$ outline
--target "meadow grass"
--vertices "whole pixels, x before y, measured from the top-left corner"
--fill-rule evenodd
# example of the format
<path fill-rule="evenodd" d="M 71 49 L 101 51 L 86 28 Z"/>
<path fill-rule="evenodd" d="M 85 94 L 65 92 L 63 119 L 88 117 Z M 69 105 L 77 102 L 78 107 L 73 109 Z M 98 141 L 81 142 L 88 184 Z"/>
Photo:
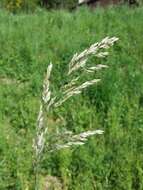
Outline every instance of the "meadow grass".
<path fill-rule="evenodd" d="M 54 84 L 53 91 L 56 90 L 67 82 L 63 74 L 74 53 L 83 51 L 85 48 L 107 36 L 116 36 L 121 40 L 112 48 L 108 59 L 101 60 L 97 58 L 91 58 L 88 63 L 107 64 L 109 68 L 95 75 L 102 79 L 101 84 L 94 87 L 88 91 L 83 92 L 79 97 L 75 97 L 68 102 L 63 107 L 52 112 L 48 120 L 51 132 L 54 133 L 58 126 L 69 129 L 78 134 L 82 131 L 100 128 L 104 130 L 104 135 L 97 138 L 91 138 L 86 146 L 69 150 L 62 150 L 50 155 L 45 154 L 42 164 L 41 182 L 49 176 L 56 176 L 61 182 L 63 189 L 76 190 L 91 190 L 95 189 L 100 190 L 143 190 L 143 86 L 143 41 L 142 37 L 143 31 L 143 7 L 132 9 L 125 7 L 116 7 L 116 8 L 89 10 L 84 8 L 71 13 L 64 11 L 55 11 L 47 12 L 43 10 L 39 10 L 34 14 L 24 14 L 14 15 L 0 10 L 0 121 L 0 189 L 5 190 L 23 190 L 32 189 L 34 180 L 32 164 L 32 140 L 35 134 L 35 123 L 40 103 L 39 99 L 42 89 L 43 74 L 51 60 L 54 65 L 53 74 L 51 79 Z M 86 76 L 85 80 L 90 79 Z"/>

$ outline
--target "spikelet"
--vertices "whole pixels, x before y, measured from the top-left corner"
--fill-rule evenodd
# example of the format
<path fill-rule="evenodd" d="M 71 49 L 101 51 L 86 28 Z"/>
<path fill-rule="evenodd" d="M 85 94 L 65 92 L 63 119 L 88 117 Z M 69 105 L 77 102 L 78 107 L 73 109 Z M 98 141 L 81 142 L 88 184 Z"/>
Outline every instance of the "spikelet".
<path fill-rule="evenodd" d="M 52 100 L 53 102 L 53 99 L 51 99 L 51 92 L 49 88 L 50 84 L 50 82 L 49 81 L 52 69 L 52 64 L 51 62 L 47 69 L 47 73 L 43 83 L 43 87 L 42 100 L 40 107 L 40 108 L 37 120 L 36 131 L 36 135 L 33 146 L 34 147 L 36 156 L 39 157 L 42 152 L 44 148 L 45 140 L 45 136 L 48 130 L 48 128 L 44 126 L 44 119 L 45 121 L 44 114 L 44 107 L 47 106 L 49 110 L 49 103 L 50 105 Z"/>
<path fill-rule="evenodd" d="M 110 48 L 117 40 L 118 42 L 118 38 L 114 37 L 111 38 L 108 37 L 104 38 L 101 42 L 97 43 L 95 43 L 92 45 L 90 47 L 79 54 L 76 53 L 73 57 L 70 63 L 69 64 L 69 70 L 68 74 L 70 74 L 74 71 L 76 71 L 83 67 L 85 67 L 87 61 L 90 55 L 95 55 L 95 56 L 100 58 L 105 57 L 108 55 L 108 52 L 99 52 L 102 50 Z"/>
<path fill-rule="evenodd" d="M 67 143 L 59 144 L 55 144 L 53 149 L 50 151 L 52 152 L 54 151 L 63 149 L 72 147 L 73 146 L 80 146 L 85 144 L 89 137 L 96 135 L 101 135 L 105 132 L 102 130 L 95 130 L 91 131 L 88 131 L 81 133 L 77 135 L 72 135 L 72 137 L 70 132 L 68 137 L 66 134 L 66 140 L 68 141 Z"/>

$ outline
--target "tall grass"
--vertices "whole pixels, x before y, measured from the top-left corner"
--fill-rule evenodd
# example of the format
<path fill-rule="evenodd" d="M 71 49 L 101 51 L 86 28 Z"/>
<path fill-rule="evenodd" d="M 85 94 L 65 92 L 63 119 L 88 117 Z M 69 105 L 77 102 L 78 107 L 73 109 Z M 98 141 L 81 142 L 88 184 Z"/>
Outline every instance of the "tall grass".
<path fill-rule="evenodd" d="M 82 131 L 101 128 L 105 131 L 104 136 L 90 139 L 86 146 L 70 150 L 62 150 L 50 156 L 45 154 L 41 167 L 40 180 L 44 183 L 48 176 L 56 176 L 61 182 L 64 189 L 83 190 L 97 189 L 101 190 L 110 189 L 118 190 L 123 189 L 143 190 L 143 171 L 142 156 L 143 132 L 142 128 L 143 124 L 143 78 L 142 74 L 143 50 L 142 36 L 143 32 L 143 11 L 142 7 L 135 9 L 130 9 L 126 6 L 106 9 L 98 9 L 91 11 L 84 9 L 71 13 L 63 11 L 58 11 L 46 12 L 38 9 L 37 13 L 29 15 L 22 14 L 14 15 L 1 11 L 0 15 L 0 101 L 0 189 L 7 190 L 32 189 L 34 181 L 33 168 L 31 168 L 32 158 L 32 138 L 34 138 L 35 122 L 37 115 L 39 104 L 39 99 L 42 88 L 43 74 L 46 69 L 47 65 L 51 60 L 54 64 L 53 74 L 51 79 L 55 85 L 52 89 L 54 92 L 67 82 L 63 74 L 72 55 L 83 50 L 91 44 L 108 35 L 111 36 L 115 35 L 120 38 L 119 43 L 112 49 L 109 57 L 103 61 L 95 57 L 90 59 L 89 63 L 105 64 L 109 66 L 108 71 L 95 74 L 98 78 L 102 78 L 101 84 L 79 95 L 78 102 L 76 96 L 58 110 L 51 112 L 48 119 L 49 129 L 53 134 L 57 130 L 57 126 L 71 130 L 78 134 Z M 84 80 L 90 80 L 87 75 Z"/>

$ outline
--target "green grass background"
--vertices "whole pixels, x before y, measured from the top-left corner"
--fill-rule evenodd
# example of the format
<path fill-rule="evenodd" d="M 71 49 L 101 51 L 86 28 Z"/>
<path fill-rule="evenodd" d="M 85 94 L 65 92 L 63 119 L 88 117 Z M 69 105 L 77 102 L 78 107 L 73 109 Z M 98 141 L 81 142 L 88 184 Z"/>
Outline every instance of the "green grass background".
<path fill-rule="evenodd" d="M 79 96 L 72 99 L 61 108 L 54 111 L 49 119 L 51 123 L 50 129 L 58 127 L 64 127 L 77 133 L 85 130 L 102 128 L 105 132 L 103 136 L 92 137 L 85 146 L 68 150 L 60 151 L 51 155 L 45 152 L 41 168 L 41 178 L 45 178 L 48 175 L 59 177 L 63 185 L 63 189 L 74 190 L 143 190 L 143 8 L 116 7 L 104 9 L 99 8 L 93 11 L 83 8 L 77 11 L 71 13 L 64 11 L 54 11 L 48 12 L 39 9 L 33 14 L 24 14 L 14 15 L 1 10 L 0 13 L 0 190 L 29 190 L 33 189 L 32 148 L 32 139 L 34 136 L 36 119 L 39 107 L 39 102 L 41 95 L 43 77 L 50 60 L 54 64 L 54 68 L 51 83 L 53 89 L 57 89 L 67 81 L 62 73 L 67 71 L 68 63 L 75 52 L 80 52 L 93 43 L 107 36 L 116 36 L 120 39 L 111 50 L 108 58 L 101 61 L 93 58 L 89 61 L 93 64 L 99 63 L 106 64 L 110 67 L 94 76 L 100 77 L 103 81 L 96 86 L 85 91 Z"/>

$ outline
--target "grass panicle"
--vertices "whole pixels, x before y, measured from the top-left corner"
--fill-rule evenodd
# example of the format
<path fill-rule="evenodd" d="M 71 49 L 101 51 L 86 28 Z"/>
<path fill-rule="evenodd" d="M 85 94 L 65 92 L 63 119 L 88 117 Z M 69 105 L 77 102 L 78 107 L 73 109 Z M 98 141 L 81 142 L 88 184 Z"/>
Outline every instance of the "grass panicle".
<path fill-rule="evenodd" d="M 39 167 L 43 151 L 46 146 L 49 152 L 53 152 L 54 150 L 58 150 L 71 147 L 71 146 L 84 145 L 90 136 L 103 134 L 103 131 L 101 130 L 86 131 L 76 135 L 73 135 L 72 132 L 67 133 L 67 134 L 71 134 L 66 136 L 66 141 L 61 144 L 53 144 L 48 146 L 53 148 L 50 151 L 49 149 L 46 145 L 46 135 L 48 135 L 48 125 L 47 127 L 45 120 L 46 122 L 47 112 L 49 111 L 60 106 L 70 98 L 81 93 L 82 93 L 82 91 L 88 87 L 100 82 L 101 79 L 95 79 L 88 81 L 83 82 L 82 84 L 78 85 L 77 82 L 79 80 L 81 73 L 79 73 L 79 76 L 75 78 L 71 79 L 71 81 L 67 84 L 66 85 L 61 87 L 62 91 L 62 97 L 58 98 L 59 97 L 52 97 L 52 93 L 50 90 L 50 78 L 53 66 L 51 62 L 47 69 L 47 73 L 43 83 L 43 88 L 42 99 L 39 112 L 37 121 L 36 134 L 33 147 L 34 147 L 35 155 L 35 177 L 35 189 L 38 190 L 38 179 Z M 94 55 L 94 56 L 102 58 L 108 55 L 108 52 L 104 52 L 101 50 L 107 49 L 113 45 L 118 39 L 119 38 L 113 37 L 114 38 L 105 37 L 101 42 L 93 44 L 90 47 L 79 54 L 76 53 L 73 57 L 69 64 L 69 69 L 68 74 L 67 76 L 71 75 L 81 69 L 86 69 L 87 73 L 90 74 L 90 73 L 107 67 L 106 65 L 95 65 L 91 67 L 88 68 L 86 65 L 87 59 L 88 61 L 89 56 Z"/>

